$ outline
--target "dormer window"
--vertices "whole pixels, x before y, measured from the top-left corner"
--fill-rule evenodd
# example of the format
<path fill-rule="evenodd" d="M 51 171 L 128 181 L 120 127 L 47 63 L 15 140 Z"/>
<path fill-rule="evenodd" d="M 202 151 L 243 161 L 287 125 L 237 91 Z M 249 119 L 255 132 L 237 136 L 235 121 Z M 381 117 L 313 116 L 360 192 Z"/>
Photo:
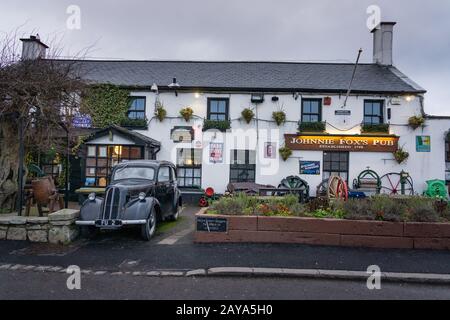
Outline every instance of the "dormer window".
<path fill-rule="evenodd" d="M 364 116 L 363 123 L 369 125 L 379 124 L 383 124 L 384 122 L 383 112 L 384 102 L 383 100 L 365 100 L 364 103 Z"/>
<path fill-rule="evenodd" d="M 322 99 L 302 99 L 302 107 L 301 122 L 311 123 L 312 122 L 321 122 L 322 120 Z"/>
<path fill-rule="evenodd" d="M 208 98 L 207 118 L 208 120 L 219 121 L 224 121 L 228 120 L 229 116 L 229 99 L 225 98 Z"/>
<path fill-rule="evenodd" d="M 141 119 L 145 119 L 146 99 L 145 97 L 130 97 L 129 108 L 128 112 L 127 113 L 127 117 L 132 120 Z"/>

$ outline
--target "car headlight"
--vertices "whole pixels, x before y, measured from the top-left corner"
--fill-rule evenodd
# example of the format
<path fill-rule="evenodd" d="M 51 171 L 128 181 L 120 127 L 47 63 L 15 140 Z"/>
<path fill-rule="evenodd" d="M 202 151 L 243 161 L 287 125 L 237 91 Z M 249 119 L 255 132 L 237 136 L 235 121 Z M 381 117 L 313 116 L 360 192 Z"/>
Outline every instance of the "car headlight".
<path fill-rule="evenodd" d="M 91 193 L 88 195 L 88 199 L 91 201 L 94 201 L 96 198 L 96 194 L 95 193 Z"/>
<path fill-rule="evenodd" d="M 145 200 L 146 196 L 146 193 L 142 192 L 140 192 L 138 196 L 139 200 L 141 201 Z"/>

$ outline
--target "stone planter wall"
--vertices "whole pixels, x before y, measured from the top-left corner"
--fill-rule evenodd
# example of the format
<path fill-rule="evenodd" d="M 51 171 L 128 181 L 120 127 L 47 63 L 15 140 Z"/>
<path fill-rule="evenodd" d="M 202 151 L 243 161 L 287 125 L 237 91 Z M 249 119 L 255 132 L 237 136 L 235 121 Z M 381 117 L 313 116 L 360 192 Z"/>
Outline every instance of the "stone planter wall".
<path fill-rule="evenodd" d="M 450 250 L 450 223 L 424 223 L 364 221 L 287 217 L 226 216 L 213 216 L 226 219 L 228 224 L 227 232 L 213 232 L 195 231 L 195 243 L 232 243 L 236 242 L 259 243 L 291 243 L 321 245 L 359 247 L 421 249 L 431 249 Z M 210 217 L 212 216 L 198 213 L 197 217 Z"/>
<path fill-rule="evenodd" d="M 48 242 L 54 244 L 67 244 L 73 241 L 78 236 L 79 232 L 75 222 L 79 214 L 79 210 L 65 209 L 50 214 L 46 217 L 0 216 L 0 240 L 9 240 L 39 242 L 44 243 Z"/>

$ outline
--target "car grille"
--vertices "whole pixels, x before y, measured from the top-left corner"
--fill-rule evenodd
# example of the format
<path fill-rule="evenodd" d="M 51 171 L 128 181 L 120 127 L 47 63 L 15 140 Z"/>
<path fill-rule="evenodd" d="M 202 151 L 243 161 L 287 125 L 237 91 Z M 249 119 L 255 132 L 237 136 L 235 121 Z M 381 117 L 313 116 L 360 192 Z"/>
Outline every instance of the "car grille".
<path fill-rule="evenodd" d="M 120 203 L 120 192 L 119 188 L 116 188 L 112 187 L 114 188 L 109 188 L 106 193 L 105 202 L 104 204 L 103 211 L 101 219 L 106 220 L 118 219 L 117 218 L 119 213 Z"/>

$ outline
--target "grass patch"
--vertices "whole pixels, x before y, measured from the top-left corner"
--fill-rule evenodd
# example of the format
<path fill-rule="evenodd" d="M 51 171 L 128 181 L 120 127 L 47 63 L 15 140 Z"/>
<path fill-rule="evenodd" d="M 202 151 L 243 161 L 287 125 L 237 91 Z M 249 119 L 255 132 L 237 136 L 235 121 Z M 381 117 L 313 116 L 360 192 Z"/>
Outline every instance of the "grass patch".
<path fill-rule="evenodd" d="M 165 233 L 166 232 L 170 230 L 177 225 L 180 221 L 184 220 L 184 217 L 177 217 L 179 218 L 175 221 L 164 221 L 157 224 L 157 234 Z"/>

